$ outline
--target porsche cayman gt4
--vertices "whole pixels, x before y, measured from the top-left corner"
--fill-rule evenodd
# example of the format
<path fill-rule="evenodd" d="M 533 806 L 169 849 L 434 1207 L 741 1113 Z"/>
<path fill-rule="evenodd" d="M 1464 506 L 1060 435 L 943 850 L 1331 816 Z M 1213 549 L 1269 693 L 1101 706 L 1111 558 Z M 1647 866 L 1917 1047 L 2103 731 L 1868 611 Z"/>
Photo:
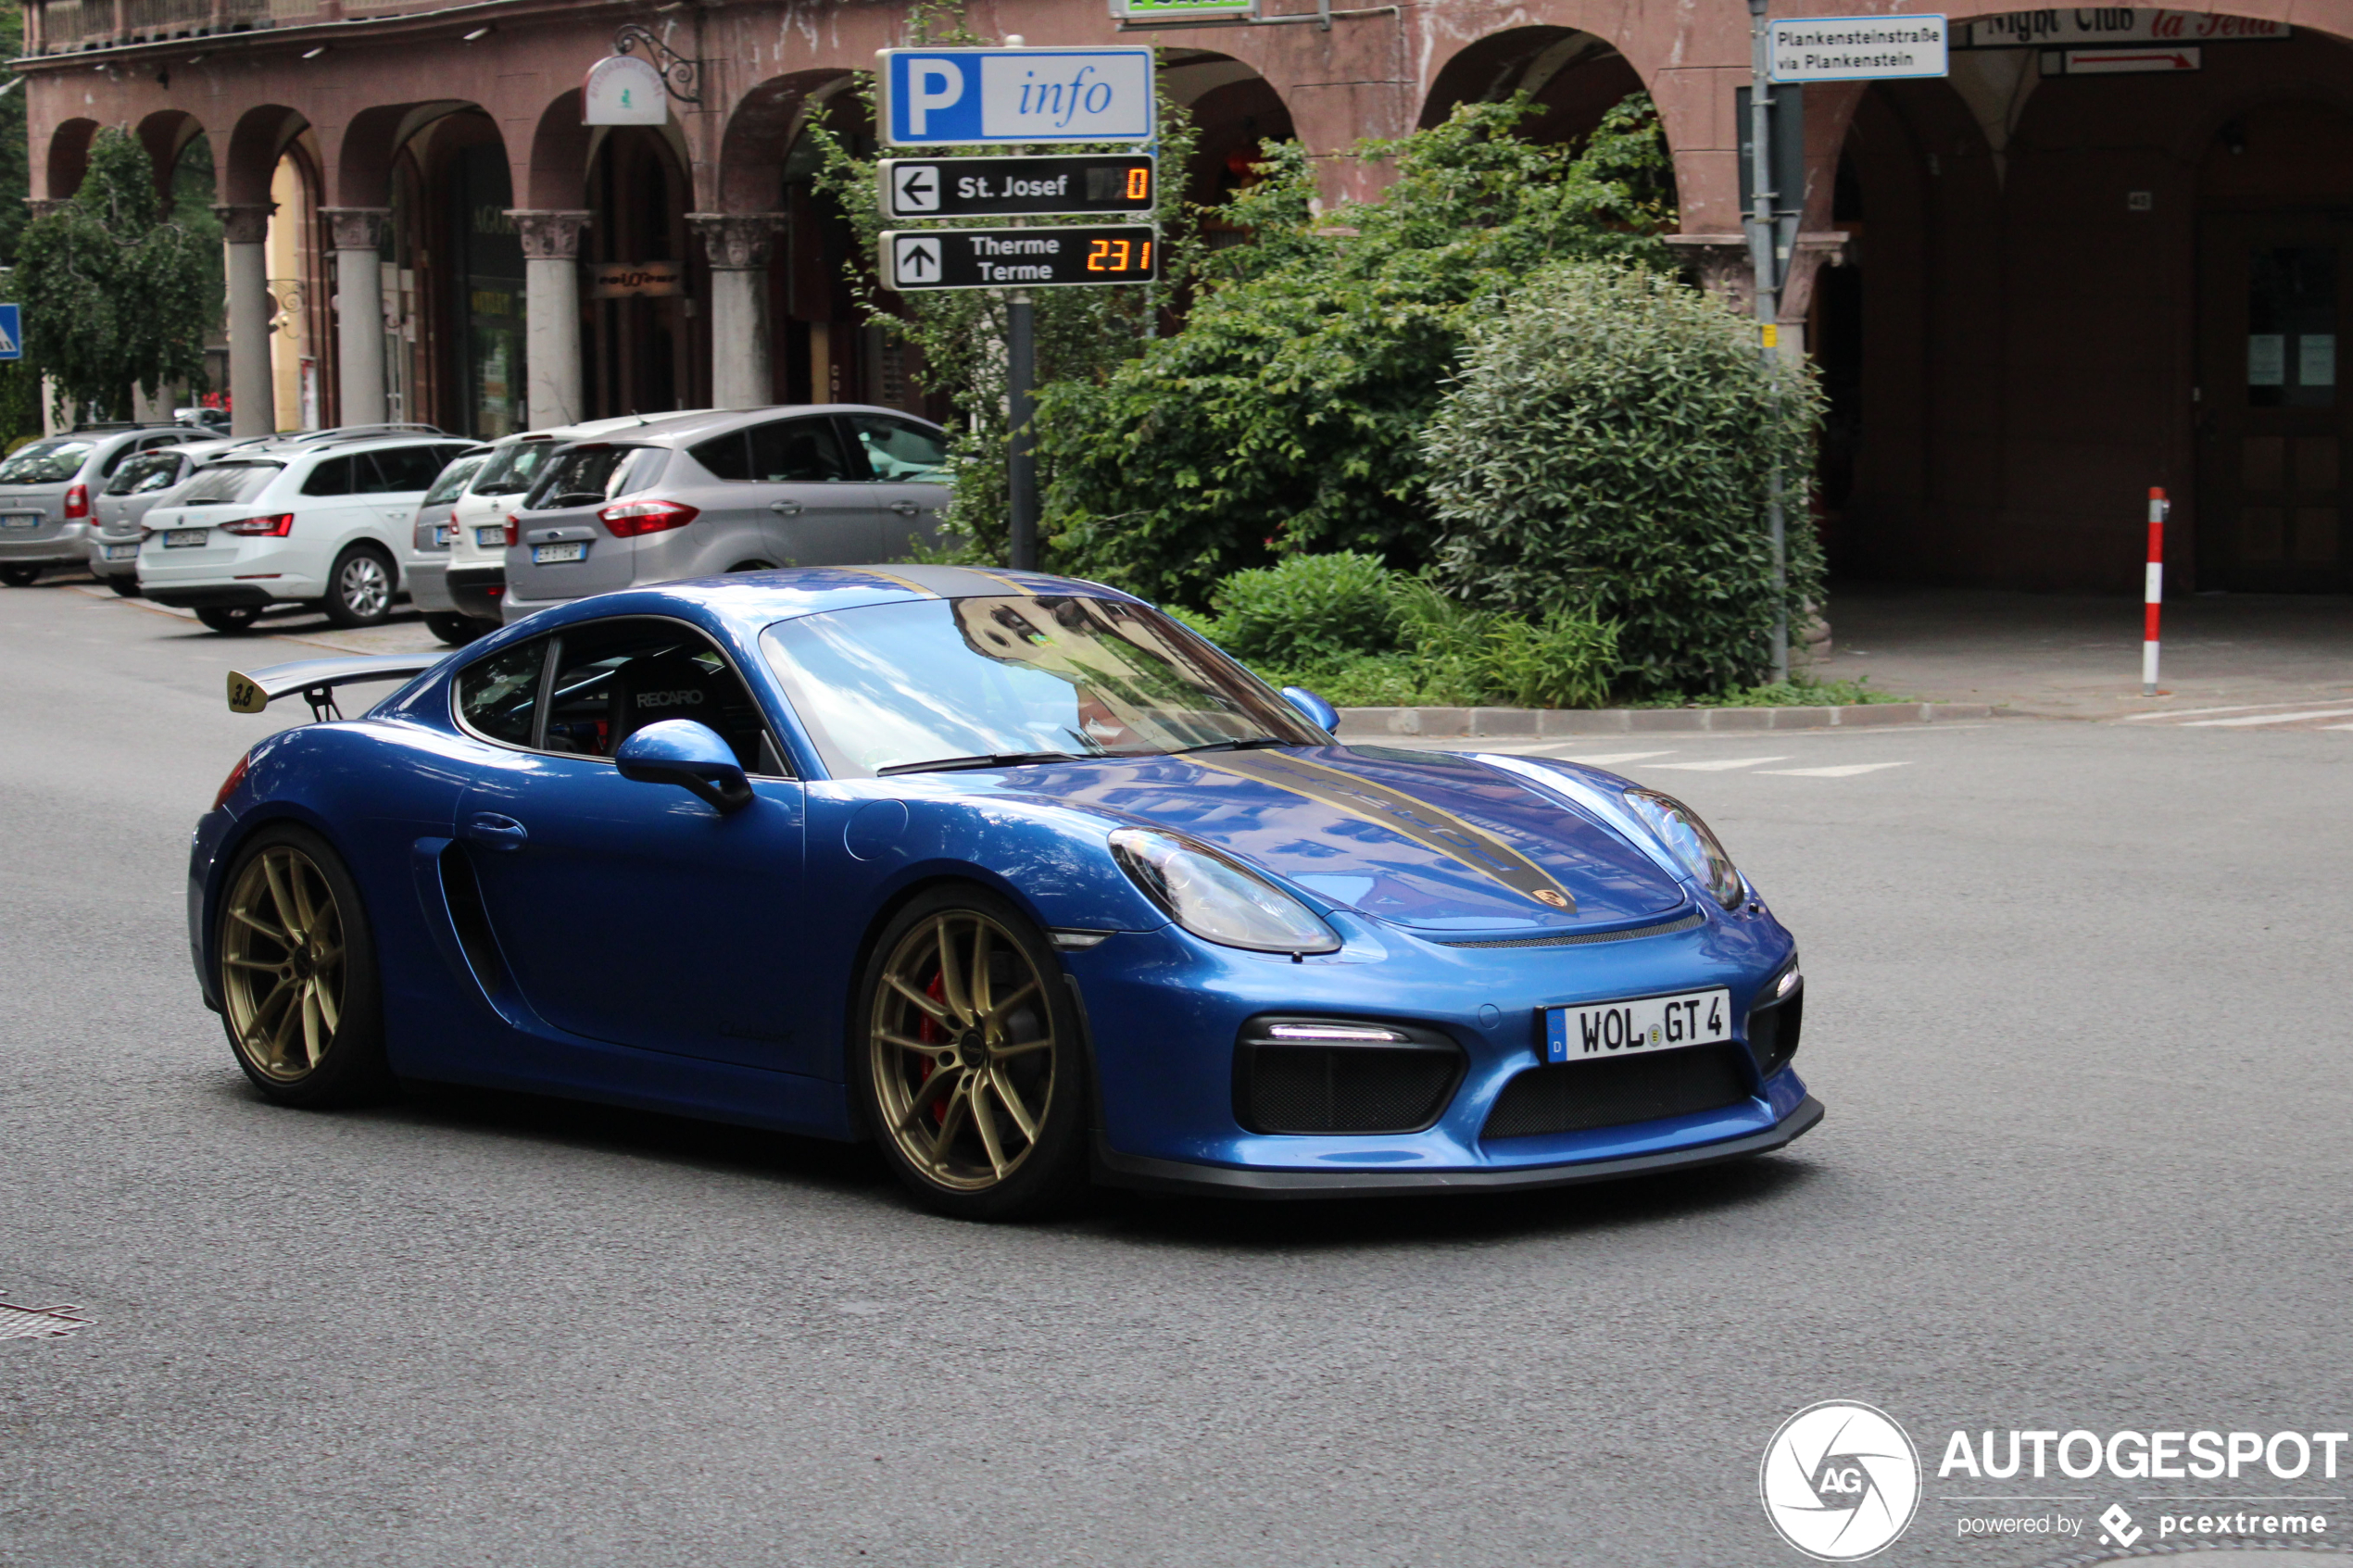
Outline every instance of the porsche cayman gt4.
<path fill-rule="evenodd" d="M 321 721 L 272 734 L 240 761 L 195 832 L 188 914 L 203 993 L 259 1092 L 287 1105 L 355 1103 L 414 1078 L 548 1093 L 875 1145 L 918 1199 L 951 1214 L 1011 1218 L 1060 1202 L 1087 1181 L 1270 1198 L 1541 1187 L 1740 1158 L 1783 1147 L 1822 1115 L 1793 1069 L 1805 994 L 1793 942 L 1705 824 L 1679 801 L 1568 761 L 1347 744 L 1312 693 L 1273 691 L 1184 626 L 1123 593 L 1044 575 L 901 565 L 767 572 L 612 594 L 544 611 L 447 656 L 328 659 L 231 676 L 233 708 L 302 695 Z M 339 717 L 340 691 L 387 678 L 406 682 L 358 719 Z"/>

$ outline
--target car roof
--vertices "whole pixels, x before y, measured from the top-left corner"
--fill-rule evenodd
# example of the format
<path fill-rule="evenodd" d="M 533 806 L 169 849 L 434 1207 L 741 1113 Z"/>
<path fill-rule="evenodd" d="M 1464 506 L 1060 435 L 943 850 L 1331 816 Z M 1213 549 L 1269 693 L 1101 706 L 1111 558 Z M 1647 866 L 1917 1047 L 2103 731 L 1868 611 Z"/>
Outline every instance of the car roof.
<path fill-rule="evenodd" d="M 871 414 L 912 420 L 928 427 L 933 422 L 898 409 L 877 405 L 844 404 L 782 405 L 746 409 L 727 409 L 655 417 L 643 433 L 667 441 L 686 442 L 760 423 L 777 417 L 822 414 Z M 571 439 L 593 439 L 585 433 Z M 610 431 L 603 434 L 619 435 L 621 431 Z"/>
<path fill-rule="evenodd" d="M 673 613 L 688 605 L 726 624 L 748 642 L 769 624 L 808 614 L 888 603 L 980 596 L 1054 595 L 1142 602 L 1118 590 L 1081 580 L 989 567 L 964 567 L 892 563 L 885 565 L 791 568 L 690 580 L 592 596 L 544 612 L 550 625 L 602 615 Z"/>
<path fill-rule="evenodd" d="M 306 457 L 321 457 L 402 446 L 461 444 L 471 448 L 478 444 L 470 438 L 420 431 L 408 433 L 355 435 L 337 439 L 294 442 L 278 442 L 239 446 L 222 453 L 223 458 L 232 460 L 252 458 L 285 461 Z"/>

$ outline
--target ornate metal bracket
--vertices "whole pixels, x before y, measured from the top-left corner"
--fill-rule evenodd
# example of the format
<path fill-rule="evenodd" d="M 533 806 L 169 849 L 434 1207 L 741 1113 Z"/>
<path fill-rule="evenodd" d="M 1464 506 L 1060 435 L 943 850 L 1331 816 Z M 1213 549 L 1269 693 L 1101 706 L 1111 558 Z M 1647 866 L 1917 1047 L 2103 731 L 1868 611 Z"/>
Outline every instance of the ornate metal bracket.
<path fill-rule="evenodd" d="M 702 102 L 698 92 L 702 61 L 679 55 L 645 25 L 633 22 L 624 24 L 616 31 L 613 46 L 616 54 L 626 55 L 642 45 L 648 58 L 659 63 L 666 92 L 676 101 L 699 107 Z"/>

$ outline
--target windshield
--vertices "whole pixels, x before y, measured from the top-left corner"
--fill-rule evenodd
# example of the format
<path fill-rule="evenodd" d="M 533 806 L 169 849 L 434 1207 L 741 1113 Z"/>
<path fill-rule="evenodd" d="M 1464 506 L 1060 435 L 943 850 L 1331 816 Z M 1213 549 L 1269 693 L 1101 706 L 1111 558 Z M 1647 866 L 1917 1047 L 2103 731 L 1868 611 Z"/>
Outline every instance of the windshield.
<path fill-rule="evenodd" d="M 0 465 L 0 483 L 16 484 L 58 483 L 72 480 L 97 444 L 88 440 L 52 440 L 34 443 L 18 451 Z"/>
<path fill-rule="evenodd" d="M 528 491 L 548 458 L 559 449 L 560 444 L 550 439 L 516 441 L 491 455 L 479 474 L 471 493 L 481 495 L 518 495 Z"/>
<path fill-rule="evenodd" d="M 1081 756 L 1148 756 L 1232 743 L 1328 744 L 1327 737 L 1188 631 L 1148 607 L 1088 597 L 1010 596 L 904 602 L 810 615 L 773 625 L 762 636 L 763 651 L 835 776 L 869 775 L 936 762 L 1044 753 Z"/>
<path fill-rule="evenodd" d="M 104 494 L 110 495 L 125 495 L 168 487 L 179 470 L 181 459 L 177 455 L 158 453 L 138 456 L 118 469 L 105 488 Z"/>
<path fill-rule="evenodd" d="M 247 501 L 255 498 L 282 470 L 283 465 L 274 462 L 221 464 L 200 470 L 186 485 L 177 500 L 182 506 Z"/>
<path fill-rule="evenodd" d="M 421 506 L 449 505 L 464 493 L 467 482 L 479 470 L 486 458 L 478 455 L 459 459 L 445 469 L 423 497 Z"/>

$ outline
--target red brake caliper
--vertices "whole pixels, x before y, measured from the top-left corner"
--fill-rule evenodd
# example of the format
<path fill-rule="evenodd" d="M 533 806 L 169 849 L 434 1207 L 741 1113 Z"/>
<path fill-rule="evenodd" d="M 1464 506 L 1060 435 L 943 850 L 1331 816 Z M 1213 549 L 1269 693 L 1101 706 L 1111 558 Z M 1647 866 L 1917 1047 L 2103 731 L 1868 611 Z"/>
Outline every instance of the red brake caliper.
<path fill-rule="evenodd" d="M 927 1045 L 947 1043 L 947 1034 L 928 1013 L 921 1015 L 917 1036 Z M 925 989 L 925 995 L 934 1000 L 944 1002 L 944 972 L 936 974 Z M 925 1057 L 921 1060 L 921 1075 L 917 1083 L 919 1088 L 938 1070 L 933 1058 Z M 936 1125 L 944 1123 L 947 1107 L 944 1100 L 934 1104 L 931 1114 Z"/>

